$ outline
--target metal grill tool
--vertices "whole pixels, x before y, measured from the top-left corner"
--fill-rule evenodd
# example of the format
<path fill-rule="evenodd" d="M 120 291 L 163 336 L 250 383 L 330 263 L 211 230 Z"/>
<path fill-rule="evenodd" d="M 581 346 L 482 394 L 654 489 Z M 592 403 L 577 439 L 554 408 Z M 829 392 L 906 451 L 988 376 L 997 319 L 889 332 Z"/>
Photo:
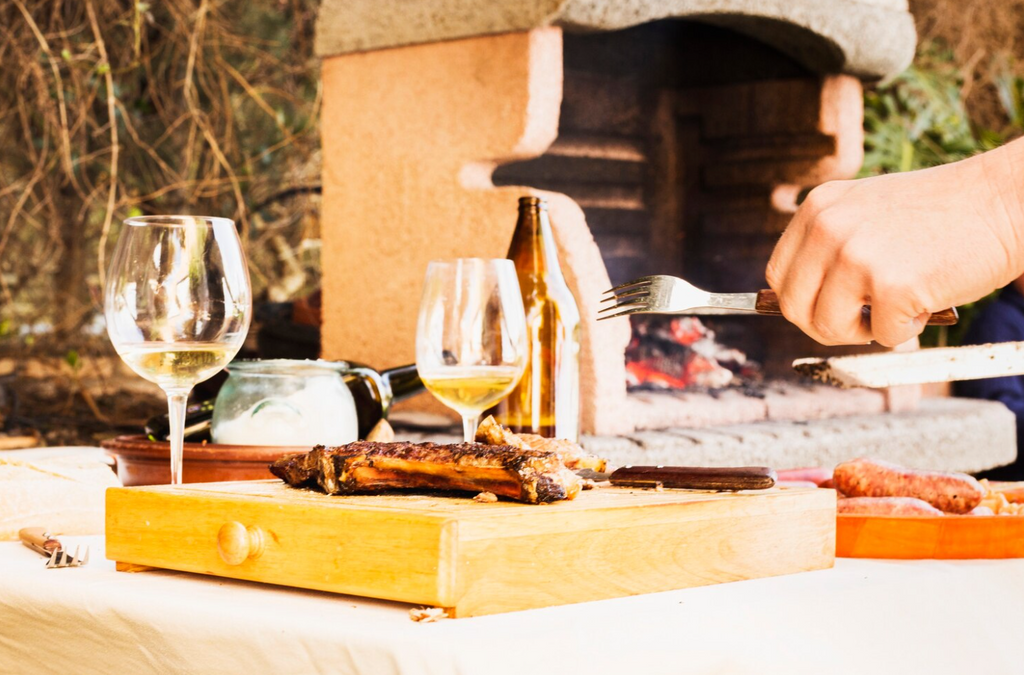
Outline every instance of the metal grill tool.
<path fill-rule="evenodd" d="M 601 313 L 612 312 L 599 317 L 603 319 L 640 313 L 701 315 L 710 314 L 755 313 L 765 315 L 781 315 L 778 299 L 774 291 L 766 289 L 751 293 L 711 293 L 698 288 L 682 279 L 665 275 L 641 277 L 607 290 L 601 301 L 613 303 L 601 309 Z M 953 325 L 958 321 L 955 307 L 931 314 L 928 325 Z M 870 308 L 864 307 L 862 312 L 869 317 Z"/>
<path fill-rule="evenodd" d="M 54 538 L 43 527 L 32 527 L 19 530 L 19 537 L 24 545 L 48 558 L 46 569 L 52 569 L 83 566 L 89 562 L 89 547 L 85 548 L 84 556 L 80 555 L 81 547 L 76 547 L 74 555 L 69 554 L 60 541 Z"/>

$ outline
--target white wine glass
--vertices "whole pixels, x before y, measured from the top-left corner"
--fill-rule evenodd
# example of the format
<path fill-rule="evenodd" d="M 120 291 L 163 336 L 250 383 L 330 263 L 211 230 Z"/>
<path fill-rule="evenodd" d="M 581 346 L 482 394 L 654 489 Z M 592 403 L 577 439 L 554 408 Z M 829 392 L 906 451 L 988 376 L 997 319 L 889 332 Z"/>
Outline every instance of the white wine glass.
<path fill-rule="evenodd" d="M 187 398 L 193 386 L 219 372 L 238 352 L 246 336 L 252 313 L 251 289 L 247 265 L 235 225 L 230 219 L 200 216 L 146 216 L 126 219 L 108 270 L 104 308 L 108 334 L 119 356 L 139 375 L 161 387 L 167 395 L 169 411 L 171 484 L 181 484 L 184 423 Z"/>
<path fill-rule="evenodd" d="M 457 259 L 429 262 L 419 313 L 416 340 L 416 363 L 420 377 L 429 391 L 444 404 L 458 412 L 462 418 L 465 442 L 473 442 L 481 413 L 509 394 L 522 376 L 528 358 L 528 346 L 524 308 L 515 268 L 511 260 L 504 259 Z"/>

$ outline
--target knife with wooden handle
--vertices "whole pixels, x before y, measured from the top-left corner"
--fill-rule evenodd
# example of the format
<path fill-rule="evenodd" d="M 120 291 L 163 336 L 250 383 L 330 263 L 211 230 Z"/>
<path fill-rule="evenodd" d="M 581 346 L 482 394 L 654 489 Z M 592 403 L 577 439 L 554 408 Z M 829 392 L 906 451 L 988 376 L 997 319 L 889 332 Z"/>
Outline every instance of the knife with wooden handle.
<path fill-rule="evenodd" d="M 597 480 L 608 480 L 612 485 L 626 487 L 654 488 L 658 487 L 703 490 L 759 490 L 773 487 L 777 479 L 776 472 L 768 467 L 688 467 L 660 465 L 656 466 L 625 466 L 610 473 L 599 473 L 587 470 L 577 472 L 582 477 Z"/>
<path fill-rule="evenodd" d="M 833 357 L 825 359 L 817 358 L 799 359 L 792 364 L 795 371 L 810 378 L 842 387 L 857 387 L 880 388 L 900 385 L 934 383 L 1020 375 L 1024 375 L 1024 342 L 1003 343 L 942 348 L 932 348 L 902 352 L 890 352 Z"/>

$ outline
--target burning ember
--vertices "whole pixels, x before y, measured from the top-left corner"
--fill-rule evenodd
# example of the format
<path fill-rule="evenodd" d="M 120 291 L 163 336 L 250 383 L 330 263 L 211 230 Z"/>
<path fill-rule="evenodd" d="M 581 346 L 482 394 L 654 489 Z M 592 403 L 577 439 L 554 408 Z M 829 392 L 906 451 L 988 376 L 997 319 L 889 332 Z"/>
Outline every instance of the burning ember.
<path fill-rule="evenodd" d="M 725 347 L 715 341 L 715 334 L 696 317 L 682 317 L 668 320 L 656 319 L 634 322 L 632 339 L 626 351 L 627 385 L 632 388 L 679 390 L 695 387 L 716 389 L 760 379 L 758 365 L 747 360 L 747 356 L 738 350 Z"/>

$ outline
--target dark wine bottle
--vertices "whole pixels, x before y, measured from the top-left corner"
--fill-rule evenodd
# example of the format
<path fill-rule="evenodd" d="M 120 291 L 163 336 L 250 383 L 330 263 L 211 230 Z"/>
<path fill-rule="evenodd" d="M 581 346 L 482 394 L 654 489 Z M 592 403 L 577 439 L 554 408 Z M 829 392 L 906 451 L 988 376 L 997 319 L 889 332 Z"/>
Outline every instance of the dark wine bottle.
<path fill-rule="evenodd" d="M 360 438 L 365 438 L 369 432 L 387 413 L 394 402 L 403 400 L 424 391 L 425 387 L 414 364 L 380 371 L 375 378 L 372 370 L 363 377 L 352 377 L 346 381 L 355 401 Z M 353 363 L 358 368 L 366 368 Z"/>
<path fill-rule="evenodd" d="M 350 363 L 358 374 L 346 378 L 346 384 L 353 396 L 357 413 L 359 437 L 363 438 L 387 413 L 393 403 L 410 397 L 424 391 L 424 385 L 420 379 L 415 365 L 402 366 L 378 372 L 360 364 Z M 192 442 L 211 441 L 210 431 L 215 400 L 206 400 L 188 405 L 185 417 L 185 441 Z M 168 416 L 164 414 L 149 419 L 144 426 L 146 437 L 153 441 L 168 441 L 170 428 Z"/>
<path fill-rule="evenodd" d="M 562 274 L 545 201 L 535 197 L 524 197 L 519 200 L 519 215 L 507 257 L 515 264 L 525 310 L 530 346 L 529 360 L 522 378 L 514 390 L 491 411 L 498 421 L 515 432 L 577 440 L 579 431 L 579 362 L 581 319 L 575 299 Z"/>

